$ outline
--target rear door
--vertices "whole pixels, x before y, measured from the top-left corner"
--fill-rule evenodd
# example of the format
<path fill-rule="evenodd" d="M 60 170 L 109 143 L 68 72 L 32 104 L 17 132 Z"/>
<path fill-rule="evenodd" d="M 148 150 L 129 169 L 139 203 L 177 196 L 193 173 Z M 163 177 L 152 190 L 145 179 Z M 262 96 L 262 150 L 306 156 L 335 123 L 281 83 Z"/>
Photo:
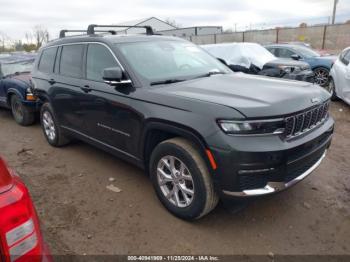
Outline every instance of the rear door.
<path fill-rule="evenodd" d="M 59 51 L 58 58 L 55 68 L 55 73 L 52 84 L 50 95 L 55 114 L 61 126 L 72 131 L 83 131 L 85 127 L 85 123 L 83 118 L 84 114 L 84 107 L 86 98 L 86 94 L 83 88 L 84 79 L 83 68 L 83 64 L 86 44 L 70 44 L 61 46 Z"/>

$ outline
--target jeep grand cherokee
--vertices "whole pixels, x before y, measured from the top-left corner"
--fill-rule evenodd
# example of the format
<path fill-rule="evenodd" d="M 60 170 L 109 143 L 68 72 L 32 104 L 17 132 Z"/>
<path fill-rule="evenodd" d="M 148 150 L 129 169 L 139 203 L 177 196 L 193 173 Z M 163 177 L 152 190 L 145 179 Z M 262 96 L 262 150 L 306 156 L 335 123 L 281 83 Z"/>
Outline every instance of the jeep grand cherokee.
<path fill-rule="evenodd" d="M 304 82 L 290 81 L 235 73 L 197 46 L 183 39 L 154 35 L 117 35 L 95 34 L 93 25 L 86 35 L 66 37 L 51 42 L 41 49 L 33 73 L 36 94 L 42 101 L 41 122 L 43 132 L 49 144 L 57 147 L 65 145 L 73 138 L 85 141 L 145 169 L 151 178 L 157 195 L 165 207 L 173 214 L 184 219 L 197 219 L 211 211 L 221 198 L 247 198 L 271 194 L 290 187 L 310 174 L 321 162 L 331 142 L 334 122 L 328 111 L 330 94 L 316 85 Z"/>

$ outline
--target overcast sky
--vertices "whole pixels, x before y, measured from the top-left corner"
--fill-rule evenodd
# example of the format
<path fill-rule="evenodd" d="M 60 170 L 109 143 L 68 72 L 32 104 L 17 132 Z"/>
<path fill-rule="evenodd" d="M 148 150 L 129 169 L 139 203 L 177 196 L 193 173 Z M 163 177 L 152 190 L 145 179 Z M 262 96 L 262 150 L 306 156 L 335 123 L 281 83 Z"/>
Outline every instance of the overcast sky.
<path fill-rule="evenodd" d="M 154 16 L 163 19 L 170 18 L 185 27 L 199 25 L 221 25 L 225 28 L 234 28 L 235 24 L 238 30 L 280 25 L 293 25 L 305 22 L 312 24 L 326 22 L 332 11 L 333 0 L 213 0 L 120 0 L 100 0 L 96 1 L 88 0 L 36 0 L 32 1 L 22 0 L 0 0 L 0 30 L 12 39 L 23 39 L 26 31 L 30 31 L 35 25 L 42 25 L 48 29 L 52 37 L 57 37 L 59 29 L 68 28 L 86 28 L 89 23 L 117 23 Z M 350 0 L 339 0 L 337 11 L 337 21 L 341 22 L 350 19 Z"/>

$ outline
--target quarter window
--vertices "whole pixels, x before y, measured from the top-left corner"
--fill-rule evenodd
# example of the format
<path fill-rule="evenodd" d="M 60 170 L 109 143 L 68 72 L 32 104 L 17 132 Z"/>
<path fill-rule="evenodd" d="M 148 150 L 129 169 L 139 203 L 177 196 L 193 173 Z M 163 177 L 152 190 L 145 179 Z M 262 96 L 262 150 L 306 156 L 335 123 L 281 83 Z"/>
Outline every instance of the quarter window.
<path fill-rule="evenodd" d="M 104 69 L 118 66 L 118 65 L 115 59 L 112 54 L 105 46 L 98 44 L 89 44 L 88 48 L 87 57 L 87 62 L 86 71 L 87 79 L 97 81 L 102 81 L 103 71 Z"/>
<path fill-rule="evenodd" d="M 84 50 L 84 45 L 66 45 L 68 46 L 63 46 L 61 55 L 60 68 L 60 74 L 70 77 L 78 78 L 82 77 L 82 69 Z"/>
<path fill-rule="evenodd" d="M 54 48 L 48 48 L 44 50 L 43 50 L 39 64 L 38 69 L 39 71 L 47 73 L 52 73 L 53 71 L 57 49 L 57 47 L 52 47 Z"/>

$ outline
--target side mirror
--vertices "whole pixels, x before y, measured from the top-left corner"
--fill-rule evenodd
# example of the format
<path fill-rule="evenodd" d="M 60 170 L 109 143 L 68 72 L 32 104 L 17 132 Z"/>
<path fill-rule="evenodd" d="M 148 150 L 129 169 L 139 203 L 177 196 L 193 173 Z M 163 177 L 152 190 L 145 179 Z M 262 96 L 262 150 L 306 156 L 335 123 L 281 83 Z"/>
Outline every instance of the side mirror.
<path fill-rule="evenodd" d="M 131 80 L 123 80 L 123 72 L 121 68 L 119 67 L 114 67 L 112 68 L 107 68 L 103 70 L 103 79 L 105 83 L 110 85 L 114 86 L 122 84 L 130 84 L 132 83 Z"/>
<path fill-rule="evenodd" d="M 223 59 L 221 58 L 217 58 L 218 61 L 227 66 L 228 66 L 227 62 Z"/>
<path fill-rule="evenodd" d="M 298 54 L 294 54 L 290 56 L 292 57 L 291 58 L 294 60 L 300 60 L 301 58 Z"/>

